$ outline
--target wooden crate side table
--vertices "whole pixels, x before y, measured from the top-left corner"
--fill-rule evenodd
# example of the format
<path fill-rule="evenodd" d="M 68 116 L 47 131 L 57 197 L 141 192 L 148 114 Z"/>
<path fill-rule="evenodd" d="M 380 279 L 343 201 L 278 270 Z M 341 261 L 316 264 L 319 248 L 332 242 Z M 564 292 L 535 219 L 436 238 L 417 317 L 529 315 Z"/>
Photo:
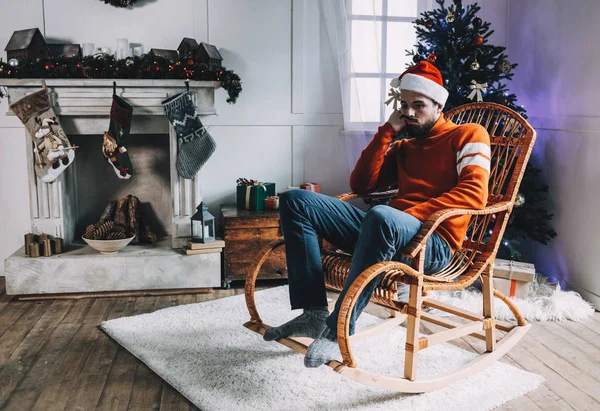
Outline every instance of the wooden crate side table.
<path fill-rule="evenodd" d="M 278 211 L 272 210 L 257 211 L 245 210 L 239 210 L 234 205 L 221 205 L 220 212 L 221 221 L 220 228 L 220 236 L 225 240 L 224 257 L 224 279 L 225 283 L 235 280 L 244 280 L 249 271 L 256 261 L 259 251 L 267 244 L 281 235 Z M 287 279 L 287 272 L 285 250 L 282 246 L 266 261 L 259 274 L 258 279 Z"/>

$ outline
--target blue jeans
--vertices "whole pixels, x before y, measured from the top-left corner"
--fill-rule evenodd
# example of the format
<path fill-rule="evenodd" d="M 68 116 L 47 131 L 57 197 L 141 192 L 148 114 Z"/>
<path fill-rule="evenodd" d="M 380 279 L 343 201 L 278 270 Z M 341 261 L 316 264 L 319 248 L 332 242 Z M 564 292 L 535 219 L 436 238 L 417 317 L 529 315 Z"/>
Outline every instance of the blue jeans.
<path fill-rule="evenodd" d="M 295 189 L 283 193 L 280 197 L 280 221 L 285 241 L 291 308 L 302 309 L 327 306 L 327 301 L 318 236 L 353 256 L 349 275 L 334 310 L 327 319 L 327 325 L 335 332 L 341 303 L 350 285 L 365 269 L 379 262 L 393 260 L 410 264 L 410 260 L 403 257 L 400 252 L 418 231 L 422 224 L 420 220 L 404 212 L 385 205 L 378 205 L 366 212 L 346 202 L 324 195 L 305 190 Z M 425 259 L 425 273 L 434 273 L 445 267 L 451 259 L 452 253 L 448 243 L 435 232 L 428 240 Z M 355 321 L 368 303 L 380 279 L 380 275 L 363 289 L 353 310 L 350 323 L 350 334 L 354 333 Z"/>

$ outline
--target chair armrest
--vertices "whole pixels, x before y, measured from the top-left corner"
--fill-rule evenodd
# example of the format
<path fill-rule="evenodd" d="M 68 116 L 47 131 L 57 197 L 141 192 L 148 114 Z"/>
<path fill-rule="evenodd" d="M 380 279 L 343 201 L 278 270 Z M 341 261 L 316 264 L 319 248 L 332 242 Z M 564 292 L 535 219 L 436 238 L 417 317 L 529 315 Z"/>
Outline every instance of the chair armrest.
<path fill-rule="evenodd" d="M 398 190 L 394 189 L 380 192 L 375 192 L 364 195 L 360 195 L 356 193 L 352 192 L 340 194 L 335 196 L 335 198 L 345 201 L 358 198 L 362 198 L 366 200 L 372 200 L 379 199 L 390 198 L 394 197 Z"/>
<path fill-rule="evenodd" d="M 510 211 L 513 206 L 513 201 L 503 201 L 480 210 L 468 209 L 446 209 L 435 212 L 424 222 L 418 232 L 404 249 L 401 254 L 408 258 L 415 258 L 418 253 L 426 243 L 428 239 L 439 225 L 445 220 L 449 218 L 461 215 L 481 215 L 492 214 L 504 211 Z"/>

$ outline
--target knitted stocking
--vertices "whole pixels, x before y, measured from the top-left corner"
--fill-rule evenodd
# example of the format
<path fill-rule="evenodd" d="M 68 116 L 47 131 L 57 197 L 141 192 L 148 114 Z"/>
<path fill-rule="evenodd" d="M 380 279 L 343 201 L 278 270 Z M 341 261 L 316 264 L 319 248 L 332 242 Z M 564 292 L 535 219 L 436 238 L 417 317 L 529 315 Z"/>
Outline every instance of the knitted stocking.
<path fill-rule="evenodd" d="M 129 179 L 132 174 L 132 165 L 127 151 L 133 108 L 118 95 L 113 94 L 113 100 L 110 113 L 110 120 L 109 129 L 104 135 L 102 149 L 104 157 L 113 168 L 117 176 L 122 179 Z"/>
<path fill-rule="evenodd" d="M 34 166 L 35 174 L 43 181 L 47 183 L 53 182 L 74 160 L 76 146 L 72 146 L 59 123 L 51 106 L 45 82 L 43 82 L 43 89 L 26 96 L 10 106 L 10 108 L 22 122 L 28 131 L 32 139 L 35 164 Z"/>
<path fill-rule="evenodd" d="M 166 99 L 162 103 L 165 115 L 173 126 L 177 134 L 178 148 L 176 164 L 176 168 L 180 176 L 187 179 L 193 178 L 213 153 L 216 148 L 216 143 L 202 124 L 199 116 L 188 92 L 182 92 Z"/>

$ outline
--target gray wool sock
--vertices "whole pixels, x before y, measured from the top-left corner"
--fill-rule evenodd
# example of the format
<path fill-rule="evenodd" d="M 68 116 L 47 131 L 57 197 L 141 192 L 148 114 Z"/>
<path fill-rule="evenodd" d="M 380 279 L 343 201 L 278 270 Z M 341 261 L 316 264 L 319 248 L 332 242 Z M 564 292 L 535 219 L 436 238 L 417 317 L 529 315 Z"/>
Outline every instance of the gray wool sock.
<path fill-rule="evenodd" d="M 310 368 L 315 368 L 341 357 L 336 333 L 326 326 L 322 332 L 313 342 L 308 348 L 307 352 L 304 358 L 304 366 Z"/>
<path fill-rule="evenodd" d="M 272 341 L 280 338 L 295 337 L 301 337 L 316 338 L 326 326 L 325 321 L 329 314 L 327 307 L 322 307 L 318 308 L 314 308 L 304 309 L 304 313 L 284 324 L 277 327 L 272 327 L 267 330 L 263 336 L 263 339 L 267 341 Z"/>

